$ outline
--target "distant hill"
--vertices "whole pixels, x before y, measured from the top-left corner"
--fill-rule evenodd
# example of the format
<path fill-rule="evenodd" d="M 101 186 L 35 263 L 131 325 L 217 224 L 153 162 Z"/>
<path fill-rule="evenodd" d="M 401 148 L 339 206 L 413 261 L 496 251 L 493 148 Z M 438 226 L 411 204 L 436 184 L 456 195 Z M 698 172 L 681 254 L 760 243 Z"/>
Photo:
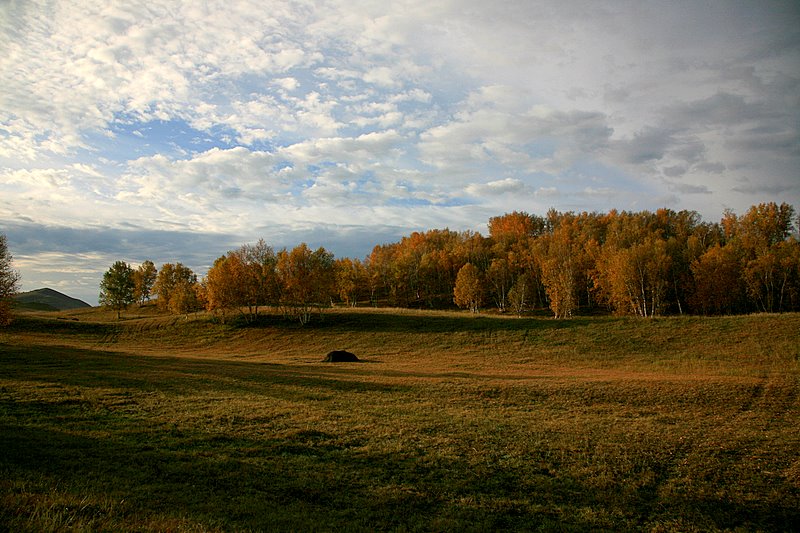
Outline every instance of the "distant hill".
<path fill-rule="evenodd" d="M 21 308 L 43 311 L 59 311 L 91 307 L 89 304 L 81 300 L 70 297 L 64 294 L 49 288 L 44 288 L 18 294 L 13 297 Z"/>

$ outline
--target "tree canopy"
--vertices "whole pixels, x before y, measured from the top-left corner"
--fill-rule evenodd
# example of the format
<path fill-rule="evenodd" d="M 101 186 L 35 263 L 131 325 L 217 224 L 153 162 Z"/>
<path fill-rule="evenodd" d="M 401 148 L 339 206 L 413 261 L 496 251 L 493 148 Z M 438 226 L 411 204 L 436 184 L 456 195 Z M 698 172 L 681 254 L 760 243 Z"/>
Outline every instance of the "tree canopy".
<path fill-rule="evenodd" d="M 136 301 L 134 271 L 131 266 L 123 261 L 116 261 L 104 275 L 100 287 L 99 301 L 101 305 L 109 307 L 117 312 L 117 318 L 121 318 L 121 311 Z"/>
<path fill-rule="evenodd" d="M 502 313 L 511 310 L 517 315 L 548 310 L 557 318 L 567 318 L 579 312 L 602 312 L 649 317 L 665 314 L 694 313 L 707 314 L 800 311 L 800 244 L 797 240 L 794 208 L 786 203 L 756 204 L 741 216 L 728 210 L 719 223 L 704 222 L 697 212 L 665 210 L 633 212 L 583 213 L 548 211 L 544 217 L 517 211 L 489 219 L 489 235 L 440 229 L 412 233 L 396 242 L 376 245 L 365 259 L 337 258 L 323 248 L 312 250 L 305 244 L 276 252 L 262 240 L 254 245 L 245 245 L 218 258 L 201 281 L 181 263 L 163 265 L 153 288 L 162 309 L 180 312 L 200 306 L 223 316 L 236 311 L 250 321 L 257 318 L 259 306 L 281 307 L 285 315 L 308 323 L 313 311 L 338 301 L 347 306 L 366 305 L 441 308 L 460 306 L 475 311 L 487 305 Z"/>

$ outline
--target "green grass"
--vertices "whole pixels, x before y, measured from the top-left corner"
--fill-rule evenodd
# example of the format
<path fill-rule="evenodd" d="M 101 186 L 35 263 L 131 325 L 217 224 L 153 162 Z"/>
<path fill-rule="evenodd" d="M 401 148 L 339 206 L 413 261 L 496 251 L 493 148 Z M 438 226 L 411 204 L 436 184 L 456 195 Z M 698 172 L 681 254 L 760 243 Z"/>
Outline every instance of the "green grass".
<path fill-rule="evenodd" d="M 23 316 L 0 335 L 0 531 L 128 531 L 617 530 L 681 531 L 746 530 L 787 531 L 800 521 L 800 314 L 711 318 L 679 317 L 650 320 L 597 317 L 568 320 L 516 319 L 455 313 L 364 309 L 326 312 L 323 320 L 304 327 L 269 316 L 255 327 L 216 324 L 203 316 L 161 317 L 148 310 L 129 312 L 121 322 L 96 311 Z M 353 350 L 365 363 L 321 364 L 328 350 Z"/>

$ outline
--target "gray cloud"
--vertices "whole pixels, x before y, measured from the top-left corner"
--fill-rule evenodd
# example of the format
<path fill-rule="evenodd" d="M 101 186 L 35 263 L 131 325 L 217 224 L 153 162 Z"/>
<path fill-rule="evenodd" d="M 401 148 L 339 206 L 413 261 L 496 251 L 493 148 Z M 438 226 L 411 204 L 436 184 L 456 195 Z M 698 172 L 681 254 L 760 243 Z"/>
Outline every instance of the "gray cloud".
<path fill-rule="evenodd" d="M 326 238 L 350 250 L 381 221 L 380 235 L 431 227 L 480 228 L 489 217 L 514 209 L 656 209 L 661 204 L 698 210 L 713 220 L 728 206 L 742 211 L 755 201 L 779 198 L 798 205 L 797 170 L 800 166 L 800 30 L 800 6 L 792 1 L 689 3 L 582 1 L 563 3 L 424 2 L 404 0 L 388 3 L 335 0 L 309 5 L 268 1 L 150 2 L 103 3 L 59 0 L 47 3 L 0 2 L 0 76 L 0 220 L 37 230 L 21 230 L 28 263 L 45 270 L 44 257 L 74 277 L 85 275 L 63 258 L 70 253 L 96 270 L 113 257 L 172 251 L 202 265 L 207 248 L 223 254 L 227 240 L 279 237 Z"/>

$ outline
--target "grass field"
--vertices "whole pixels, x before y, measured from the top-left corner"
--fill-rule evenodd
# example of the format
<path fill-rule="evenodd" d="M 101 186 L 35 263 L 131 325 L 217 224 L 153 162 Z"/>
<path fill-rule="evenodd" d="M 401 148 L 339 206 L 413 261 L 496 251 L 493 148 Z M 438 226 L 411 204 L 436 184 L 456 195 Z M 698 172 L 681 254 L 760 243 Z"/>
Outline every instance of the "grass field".
<path fill-rule="evenodd" d="M 200 316 L 181 318 L 129 312 L 121 322 L 97 310 L 25 315 L 0 333 L 0 530 L 17 531 L 326 531 L 644 530 L 648 531 L 797 530 L 800 513 L 800 314 L 708 318 L 678 317 L 644 320 L 624 318 L 518 319 L 450 313 L 370 309 L 326 312 L 324 320 L 302 327 L 271 316 L 254 328 L 219 324 Z M 332 349 L 350 349 L 363 363 L 327 364 L 319 361 Z"/>

